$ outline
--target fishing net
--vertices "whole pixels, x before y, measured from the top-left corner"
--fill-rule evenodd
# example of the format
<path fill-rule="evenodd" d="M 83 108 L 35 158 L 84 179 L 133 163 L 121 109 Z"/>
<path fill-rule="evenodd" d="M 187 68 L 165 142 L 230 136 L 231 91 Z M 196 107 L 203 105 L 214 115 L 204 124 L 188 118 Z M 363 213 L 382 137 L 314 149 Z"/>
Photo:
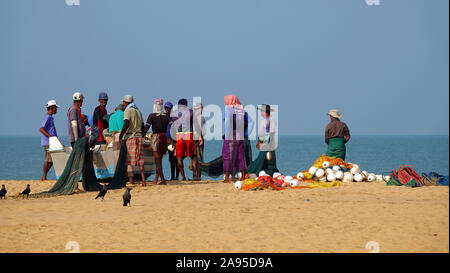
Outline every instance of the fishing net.
<path fill-rule="evenodd" d="M 119 189 L 123 187 L 124 186 L 126 171 L 127 173 L 127 167 L 126 163 L 127 155 L 127 150 L 126 141 L 123 141 L 120 148 L 120 151 L 116 166 L 115 171 L 113 178 L 110 182 L 106 187 L 108 189 Z"/>
<path fill-rule="evenodd" d="M 343 159 L 334 157 L 330 157 L 323 154 L 322 155 L 318 157 L 312 166 L 316 167 L 317 169 L 322 168 L 323 163 L 327 161 L 329 162 L 331 166 L 337 165 L 342 167 L 345 170 L 351 169 L 353 165 L 349 163 L 346 163 Z M 309 173 L 308 169 L 303 172 L 305 179 L 311 179 L 314 177 Z"/>
<path fill-rule="evenodd" d="M 275 151 L 269 151 L 271 152 L 264 151 L 260 151 L 257 158 L 250 164 L 247 169 L 247 173 L 250 173 L 259 174 L 260 171 L 264 170 L 267 174 L 272 175 L 276 172 L 280 172 L 279 171 L 276 164 L 276 155 Z M 267 153 L 271 153 L 270 160 L 267 159 L 267 158 Z"/>
<path fill-rule="evenodd" d="M 414 187 L 418 187 L 423 185 L 421 176 L 420 176 L 415 172 L 415 168 L 413 166 L 409 165 L 403 165 L 399 167 L 398 172 L 398 176 L 400 183 L 401 183 L 407 186 Z"/>
<path fill-rule="evenodd" d="M 422 181 L 424 184 L 425 185 L 429 186 L 434 185 L 449 186 L 449 176 L 444 176 L 439 174 L 435 172 L 431 172 L 427 173 L 422 173 Z"/>
<path fill-rule="evenodd" d="M 208 176 L 213 177 L 217 177 L 221 175 L 223 175 L 223 161 L 222 156 L 220 156 L 215 159 L 209 162 L 204 162 L 199 159 L 197 165 L 197 166 L 201 172 Z"/>
<path fill-rule="evenodd" d="M 216 158 L 209 162 L 204 162 L 203 159 L 197 158 L 198 161 L 197 166 L 201 172 L 208 176 L 212 177 L 216 177 L 220 176 L 224 174 L 223 167 L 223 161 L 222 156 L 220 156 Z M 247 138 L 244 141 L 244 149 L 247 166 L 249 166 L 252 161 L 252 152 L 250 142 Z"/>
<path fill-rule="evenodd" d="M 102 186 L 99 184 L 95 175 L 92 158 L 92 152 L 87 144 L 90 137 L 86 136 L 81 138 L 80 138 L 75 142 L 72 150 L 63 172 L 55 184 L 50 190 L 30 195 L 30 197 L 44 197 L 73 194 L 77 187 L 81 176 L 82 178 L 82 184 L 85 191 L 98 191 Z"/>
<path fill-rule="evenodd" d="M 337 180 L 332 182 L 319 182 L 312 180 L 304 180 L 303 183 L 305 184 L 291 187 L 289 186 L 282 186 L 269 176 L 261 176 L 261 177 L 243 180 L 242 183 L 241 190 L 247 191 L 251 191 L 271 189 L 277 191 L 293 189 L 310 189 L 314 188 L 333 187 L 342 186 L 342 182 Z"/>

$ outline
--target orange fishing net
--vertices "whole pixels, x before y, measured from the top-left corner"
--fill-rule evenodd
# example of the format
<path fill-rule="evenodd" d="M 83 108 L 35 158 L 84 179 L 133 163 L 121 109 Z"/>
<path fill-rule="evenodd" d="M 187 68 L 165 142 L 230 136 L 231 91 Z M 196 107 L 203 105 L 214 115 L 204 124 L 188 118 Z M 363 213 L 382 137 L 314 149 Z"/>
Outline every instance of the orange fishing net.
<path fill-rule="evenodd" d="M 302 183 L 308 183 L 305 185 L 291 186 L 284 184 L 284 180 L 285 176 L 281 175 L 276 178 L 275 179 L 269 176 L 262 176 L 257 178 L 247 179 L 242 182 L 241 190 L 248 191 L 253 190 L 257 190 L 272 189 L 277 191 L 291 189 L 308 189 L 320 187 L 330 187 L 341 186 L 342 182 L 338 180 L 330 182 L 319 182 L 317 178 L 313 177 L 309 172 L 309 170 L 303 171 L 304 177 L 303 179 L 296 179 Z M 351 169 L 353 165 L 339 158 L 329 157 L 325 155 L 321 155 L 313 164 L 317 169 L 322 168 L 323 162 L 328 161 L 331 166 L 337 165 L 346 169 Z"/>
<path fill-rule="evenodd" d="M 270 189 L 278 191 L 282 190 L 293 189 L 308 189 L 320 187 L 333 187 L 342 185 L 342 181 L 335 181 L 327 183 L 328 182 L 319 182 L 312 180 L 304 180 L 301 182 L 307 182 L 311 185 L 301 185 L 292 187 L 288 186 L 286 187 L 282 187 L 272 181 L 262 181 L 258 177 L 259 181 L 256 179 L 247 179 L 242 181 L 242 185 L 241 190 L 247 191 L 251 191 Z M 271 177 L 266 176 L 264 180 L 266 180 Z"/>
<path fill-rule="evenodd" d="M 352 164 L 347 163 L 343 160 L 341 158 L 329 157 L 325 155 L 321 155 L 314 163 L 313 166 L 317 167 L 318 168 L 322 168 L 322 166 L 323 162 L 327 161 L 330 162 L 331 166 L 337 165 L 345 168 L 350 169 L 352 168 Z"/>
<path fill-rule="evenodd" d="M 343 167 L 347 169 L 351 169 L 353 165 L 354 164 L 347 163 L 343 160 L 341 158 L 329 157 L 323 154 L 314 162 L 313 166 L 319 169 L 320 168 L 322 168 L 323 163 L 326 161 L 330 162 L 331 167 L 332 166 L 337 165 Z M 305 179 L 311 179 L 314 177 L 309 173 L 309 169 L 303 172 Z"/>

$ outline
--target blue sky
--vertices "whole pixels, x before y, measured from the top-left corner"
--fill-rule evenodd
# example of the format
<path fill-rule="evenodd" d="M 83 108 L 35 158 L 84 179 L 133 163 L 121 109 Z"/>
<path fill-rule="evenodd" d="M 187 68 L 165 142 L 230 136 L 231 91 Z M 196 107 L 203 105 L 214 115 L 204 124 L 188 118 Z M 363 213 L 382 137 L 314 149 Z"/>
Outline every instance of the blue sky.
<path fill-rule="evenodd" d="M 204 104 L 223 104 L 223 95 L 234 94 L 245 104 L 275 104 L 279 106 L 279 134 L 322 135 L 329 118 L 325 114 L 332 108 L 339 108 L 353 135 L 449 135 L 449 57 L 448 0 L 381 0 L 381 6 L 368 6 L 364 0 L 113 0 L 80 0 L 80 6 L 67 6 L 64 0 L 0 0 L 0 89 L 4 107 L 0 108 L 1 135 L 39 135 L 38 129 L 45 112 L 44 105 L 50 99 L 56 99 L 61 108 L 55 118 L 58 134 L 67 135 L 66 112 L 71 103 L 71 95 L 80 90 L 86 97 L 83 113 L 91 114 L 96 106 L 98 93 L 106 90 L 111 98 L 107 109 L 111 112 L 125 93 L 133 94 L 145 117 L 151 112 L 153 99 L 158 97 L 175 102 L 182 97 L 201 96 Z"/>

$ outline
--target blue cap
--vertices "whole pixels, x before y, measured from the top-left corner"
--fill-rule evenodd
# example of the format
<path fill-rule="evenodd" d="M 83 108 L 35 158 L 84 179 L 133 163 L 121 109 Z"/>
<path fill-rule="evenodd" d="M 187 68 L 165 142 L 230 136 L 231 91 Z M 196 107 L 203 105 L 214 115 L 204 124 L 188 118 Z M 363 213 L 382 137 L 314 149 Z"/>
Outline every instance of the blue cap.
<path fill-rule="evenodd" d="M 167 101 L 164 106 L 165 107 L 169 108 L 173 108 L 173 104 L 171 102 Z"/>
<path fill-rule="evenodd" d="M 108 100 L 108 96 L 107 93 L 103 92 L 102 92 L 100 93 L 99 94 L 99 98 L 97 99 L 102 100 Z"/>

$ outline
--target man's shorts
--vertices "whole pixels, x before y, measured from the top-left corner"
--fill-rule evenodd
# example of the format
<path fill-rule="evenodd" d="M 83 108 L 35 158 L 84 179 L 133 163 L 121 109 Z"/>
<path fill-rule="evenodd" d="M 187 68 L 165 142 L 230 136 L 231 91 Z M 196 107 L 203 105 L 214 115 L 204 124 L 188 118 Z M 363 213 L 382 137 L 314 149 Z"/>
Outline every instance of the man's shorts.
<path fill-rule="evenodd" d="M 49 147 L 49 145 L 42 146 L 44 147 L 44 162 L 52 163 L 53 162 L 50 154 L 48 151 Z"/>
<path fill-rule="evenodd" d="M 177 135 L 176 147 L 175 156 L 177 157 L 181 157 L 194 156 L 195 154 L 195 149 L 196 147 L 195 142 L 193 139 L 193 133 L 191 132 L 178 132 Z"/>
<path fill-rule="evenodd" d="M 167 151 L 167 140 L 166 133 L 153 133 L 151 139 L 151 146 L 153 151 L 158 152 L 161 154 L 165 154 Z"/>

